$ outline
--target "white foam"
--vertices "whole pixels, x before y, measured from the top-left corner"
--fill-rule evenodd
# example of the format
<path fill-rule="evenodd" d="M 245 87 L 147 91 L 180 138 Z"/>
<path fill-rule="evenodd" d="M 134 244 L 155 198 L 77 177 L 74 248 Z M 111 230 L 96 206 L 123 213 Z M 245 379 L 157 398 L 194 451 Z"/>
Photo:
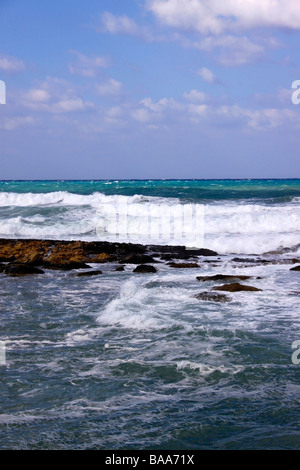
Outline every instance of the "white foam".
<path fill-rule="evenodd" d="M 108 303 L 104 309 L 98 314 L 97 321 L 103 325 L 109 325 L 120 326 L 131 329 L 144 330 L 160 329 L 170 324 L 171 319 L 164 315 L 156 309 L 151 300 L 151 298 L 155 293 L 155 289 L 145 289 L 137 281 L 129 280 L 122 285 L 119 296 Z"/>
<path fill-rule="evenodd" d="M 261 253 L 284 247 L 291 247 L 300 243 L 300 198 L 295 197 L 291 203 L 277 204 L 254 204 L 228 201 L 214 202 L 210 204 L 184 204 L 179 199 L 171 198 L 149 197 L 140 195 L 128 196 L 113 195 L 107 196 L 98 192 L 88 195 L 80 195 L 59 191 L 54 193 L 36 194 L 0 193 L 0 209 L 5 207 L 0 223 L 0 237 L 9 237 L 69 239 L 79 239 L 150 244 L 184 245 L 189 247 L 210 248 L 222 254 L 233 253 Z M 24 216 L 24 207 L 30 208 L 30 214 Z"/>

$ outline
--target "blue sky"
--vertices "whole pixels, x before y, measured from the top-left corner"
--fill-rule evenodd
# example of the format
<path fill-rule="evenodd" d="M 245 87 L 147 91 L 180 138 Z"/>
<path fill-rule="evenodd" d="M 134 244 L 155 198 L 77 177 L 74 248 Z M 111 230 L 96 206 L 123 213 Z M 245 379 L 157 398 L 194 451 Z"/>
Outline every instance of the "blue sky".
<path fill-rule="evenodd" d="M 0 104 L 0 179 L 205 178 L 237 178 L 300 177 L 300 107 L 292 103 L 292 81 L 300 79 L 300 5 L 298 0 L 88 0 L 38 1 L 0 0 L 0 79 L 6 83 L 6 105 Z"/>

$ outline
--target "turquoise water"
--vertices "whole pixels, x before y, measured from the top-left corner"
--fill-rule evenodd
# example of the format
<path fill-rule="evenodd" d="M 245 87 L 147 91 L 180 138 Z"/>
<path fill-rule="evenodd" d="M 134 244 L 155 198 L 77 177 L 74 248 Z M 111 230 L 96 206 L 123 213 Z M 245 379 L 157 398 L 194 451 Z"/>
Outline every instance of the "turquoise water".
<path fill-rule="evenodd" d="M 72 181 L 0 181 L 0 191 L 3 192 L 7 191 L 21 193 L 31 192 L 36 193 L 43 193 L 59 191 L 67 191 L 73 193 L 85 195 L 91 194 L 95 192 L 99 192 L 109 195 L 116 194 L 130 196 L 137 194 L 148 196 L 182 198 L 197 200 L 209 200 L 255 198 L 279 198 L 299 196 L 300 192 L 300 179 L 277 180 L 272 179 L 268 180 L 94 180 Z"/>
<path fill-rule="evenodd" d="M 130 241 L 142 227 L 143 214 L 160 207 L 165 211 L 170 204 L 178 211 L 183 203 L 205 204 L 205 244 L 219 252 L 218 258 L 198 259 L 198 269 L 173 269 L 160 259 L 155 274 L 135 274 L 133 265 L 125 265 L 125 272 L 115 272 L 115 262 L 91 267 L 103 270 L 103 275 L 90 278 L 76 277 L 75 273 L 46 270 L 44 275 L 11 278 L 1 273 L 0 312 L 0 346 L 6 350 L 6 363 L 0 366 L 0 449 L 300 449 L 300 365 L 292 363 L 292 343 L 300 339 L 299 272 L 291 271 L 291 258 L 300 258 L 300 180 L 214 181 L 128 181 L 0 182 L 0 229 L 3 237 L 78 238 L 99 239 L 99 231 L 94 229 L 104 213 L 98 210 L 108 204 L 111 209 L 125 203 L 136 210 L 132 229 L 126 234 Z M 245 283 L 258 287 L 262 291 L 230 293 L 231 302 L 220 303 L 197 300 L 194 295 L 211 289 L 216 283 L 197 281 L 196 275 L 230 274 L 234 273 L 254 276 Z M 236 255 L 245 258 L 270 260 L 270 264 L 235 262 Z M 107 234 L 109 221 L 104 226 Z"/>

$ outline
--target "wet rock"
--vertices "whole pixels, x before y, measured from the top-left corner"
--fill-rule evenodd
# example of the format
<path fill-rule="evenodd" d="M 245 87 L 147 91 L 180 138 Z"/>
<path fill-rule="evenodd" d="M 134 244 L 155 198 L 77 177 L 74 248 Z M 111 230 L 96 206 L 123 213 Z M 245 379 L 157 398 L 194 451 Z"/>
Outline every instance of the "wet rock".
<path fill-rule="evenodd" d="M 201 249 L 193 248 L 188 249 L 184 246 L 175 246 L 153 245 L 149 245 L 147 248 L 151 254 L 157 254 L 161 255 L 161 259 L 167 260 L 174 259 L 188 259 L 193 257 L 202 256 L 218 256 L 218 253 L 212 250 L 200 248 Z"/>
<path fill-rule="evenodd" d="M 230 275 L 216 274 L 218 275 L 206 276 L 197 276 L 197 280 L 204 282 L 209 281 L 229 280 L 239 279 L 240 280 L 246 280 L 251 278 L 253 276 L 239 275 Z"/>
<path fill-rule="evenodd" d="M 120 272 L 125 270 L 124 266 L 118 266 L 115 268 L 115 272 L 116 271 Z"/>
<path fill-rule="evenodd" d="M 3 272 L 9 275 L 14 277 L 27 275 L 36 274 L 44 274 L 44 271 L 36 267 L 24 264 L 10 264 L 6 266 L 5 267 L 3 271 Z"/>
<path fill-rule="evenodd" d="M 209 292 L 202 292 L 194 296 L 196 299 L 205 301 L 222 302 L 220 303 L 230 302 L 231 300 L 231 298 L 224 294 L 219 294 L 215 292 L 211 292 L 207 291 Z"/>
<path fill-rule="evenodd" d="M 229 284 L 225 284 L 221 286 L 219 286 L 213 287 L 213 290 L 227 291 L 229 292 L 248 291 L 260 291 L 262 290 L 255 287 L 246 285 L 243 285 L 239 283 L 231 283 Z"/>
<path fill-rule="evenodd" d="M 44 262 L 43 265 L 46 268 L 56 270 L 62 270 L 67 271 L 75 269 L 86 269 L 90 268 L 90 266 L 83 262 L 74 260 L 69 260 L 71 261 L 60 262 L 62 263 L 55 262 L 57 263 Z"/>
<path fill-rule="evenodd" d="M 117 257 L 107 253 L 98 253 L 100 254 L 90 255 L 89 256 L 89 262 L 96 263 L 105 263 L 112 262 L 117 260 Z"/>
<path fill-rule="evenodd" d="M 168 263 L 169 266 L 173 268 L 198 268 L 200 267 L 198 263 Z"/>
<path fill-rule="evenodd" d="M 232 259 L 232 261 L 237 262 L 253 263 L 255 263 L 257 260 L 253 258 L 242 258 L 236 257 Z"/>
<path fill-rule="evenodd" d="M 136 254 L 130 254 L 122 257 L 119 262 L 125 264 L 137 264 L 156 263 L 152 256 L 144 254 L 134 253 Z"/>
<path fill-rule="evenodd" d="M 87 271 L 79 273 L 76 274 L 77 277 L 86 277 L 100 275 L 102 274 L 102 271 L 98 270 L 93 270 L 95 271 Z"/>
<path fill-rule="evenodd" d="M 138 273 L 155 273 L 157 272 L 156 268 L 150 265 L 147 265 L 143 264 L 138 266 L 133 270 L 133 272 Z"/>
<path fill-rule="evenodd" d="M 290 269 L 290 271 L 300 271 L 300 265 L 296 266 Z"/>

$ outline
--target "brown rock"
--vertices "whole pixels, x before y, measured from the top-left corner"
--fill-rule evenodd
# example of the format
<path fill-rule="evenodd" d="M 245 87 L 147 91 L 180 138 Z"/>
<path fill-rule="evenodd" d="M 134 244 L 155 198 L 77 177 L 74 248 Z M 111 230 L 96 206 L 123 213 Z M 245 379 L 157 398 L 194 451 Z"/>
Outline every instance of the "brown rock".
<path fill-rule="evenodd" d="M 198 263 L 167 263 L 173 268 L 198 268 L 200 267 Z"/>
<path fill-rule="evenodd" d="M 213 287 L 213 290 L 227 291 L 229 292 L 248 291 L 261 291 L 261 289 L 256 288 L 256 287 L 244 285 L 237 283 L 233 283 L 229 284 L 225 284 L 221 286 Z"/>
<path fill-rule="evenodd" d="M 251 276 L 241 275 L 230 275 L 216 274 L 218 275 L 206 276 L 197 276 L 197 280 L 204 282 L 207 281 L 230 280 L 237 279 L 243 280 L 246 280 L 251 278 Z"/>
<path fill-rule="evenodd" d="M 89 262 L 96 263 L 106 263 L 116 261 L 116 257 L 112 255 L 105 253 L 99 253 L 101 254 L 90 255 L 90 257 Z"/>

